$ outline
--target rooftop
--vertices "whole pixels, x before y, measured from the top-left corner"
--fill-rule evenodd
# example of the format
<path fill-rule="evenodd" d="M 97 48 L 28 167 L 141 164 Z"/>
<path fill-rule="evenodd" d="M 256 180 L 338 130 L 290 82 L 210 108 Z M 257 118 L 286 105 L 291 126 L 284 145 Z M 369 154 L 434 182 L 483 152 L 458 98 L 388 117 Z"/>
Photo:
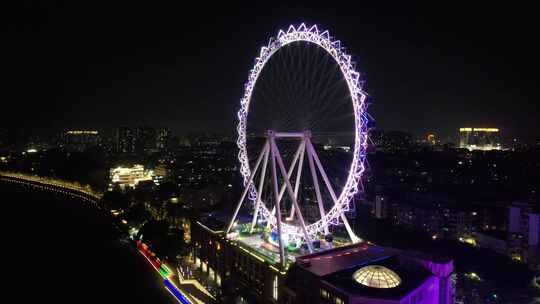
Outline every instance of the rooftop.
<path fill-rule="evenodd" d="M 367 243 L 361 243 L 332 249 L 325 251 L 303 256 L 296 259 L 300 262 L 301 267 L 319 276 L 323 276 L 334 273 L 341 270 L 350 268 L 359 265 L 366 265 L 388 257 L 397 254 L 397 250 L 370 245 Z"/>
<path fill-rule="evenodd" d="M 401 281 L 400 277 L 393 271 L 383 266 L 375 265 L 368 265 L 354 272 L 353 279 L 357 282 L 363 285 L 368 287 L 379 288 L 393 288 L 400 285 Z"/>
<path fill-rule="evenodd" d="M 423 284 L 432 274 L 427 270 L 417 265 L 405 262 L 406 258 L 401 257 L 410 257 L 409 253 L 394 249 L 381 247 L 366 243 L 359 243 L 297 258 L 299 267 L 320 277 L 324 282 L 353 296 L 364 296 L 385 299 L 400 299 Z M 376 274 L 378 280 L 373 280 Z M 415 252 L 410 255 L 416 257 Z"/>
<path fill-rule="evenodd" d="M 368 297 L 384 299 L 400 299 L 407 295 L 412 291 L 416 289 L 424 283 L 432 274 L 423 268 L 407 266 L 401 262 L 398 256 L 386 257 L 378 261 L 364 264 L 360 260 L 358 265 L 352 267 L 323 277 L 323 280 L 329 284 L 351 295 L 356 296 Z M 379 286 L 370 286 L 376 283 L 371 281 L 368 285 L 353 279 L 356 272 L 361 271 L 367 267 L 372 267 L 374 266 L 386 269 L 394 273 L 395 277 L 400 280 L 398 285 L 388 285 L 394 287 L 388 288 L 382 288 Z"/>

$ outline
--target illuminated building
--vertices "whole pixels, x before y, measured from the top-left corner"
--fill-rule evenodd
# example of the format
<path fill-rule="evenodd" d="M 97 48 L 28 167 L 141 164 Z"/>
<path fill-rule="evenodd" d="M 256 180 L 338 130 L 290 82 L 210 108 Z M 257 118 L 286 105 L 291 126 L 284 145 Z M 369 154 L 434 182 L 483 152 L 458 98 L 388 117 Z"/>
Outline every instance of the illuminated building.
<path fill-rule="evenodd" d="M 459 128 L 459 147 L 464 149 L 473 150 L 481 150 L 485 151 L 492 150 L 500 150 L 502 147 L 500 142 L 499 133 L 499 129 L 495 128 L 465 128 Z"/>
<path fill-rule="evenodd" d="M 192 266 L 200 270 L 204 280 L 221 288 L 221 296 L 224 301 L 247 303 L 339 303 L 343 304 L 362 303 L 442 303 L 453 303 L 454 290 L 451 280 L 454 265 L 451 260 L 423 256 L 415 253 L 377 246 L 366 243 L 351 244 L 296 257 L 296 261 L 289 264 L 284 270 L 272 258 L 272 250 L 256 250 L 240 242 L 225 238 L 224 231 L 224 223 L 214 217 L 208 217 L 192 224 Z M 244 225 L 241 219 L 237 225 Z"/>
<path fill-rule="evenodd" d="M 427 135 L 426 139 L 427 143 L 432 144 L 430 145 L 434 145 L 437 144 L 437 140 L 435 134 L 431 133 Z"/>
<path fill-rule="evenodd" d="M 99 132 L 94 130 L 68 130 L 63 133 L 61 137 L 61 146 L 70 151 L 76 151 L 81 152 L 91 147 L 99 146 L 100 140 Z"/>
<path fill-rule="evenodd" d="M 168 167 L 164 164 L 162 163 L 160 163 L 154 167 L 154 174 L 153 179 L 155 184 L 158 185 L 170 175 L 169 171 L 170 171 Z"/>
<path fill-rule="evenodd" d="M 118 167 L 110 169 L 110 175 L 111 183 L 118 184 L 121 188 L 130 187 L 135 187 L 139 182 L 144 181 L 152 181 L 153 171 L 149 170 L 145 170 L 142 165 L 134 165 L 131 167 Z"/>

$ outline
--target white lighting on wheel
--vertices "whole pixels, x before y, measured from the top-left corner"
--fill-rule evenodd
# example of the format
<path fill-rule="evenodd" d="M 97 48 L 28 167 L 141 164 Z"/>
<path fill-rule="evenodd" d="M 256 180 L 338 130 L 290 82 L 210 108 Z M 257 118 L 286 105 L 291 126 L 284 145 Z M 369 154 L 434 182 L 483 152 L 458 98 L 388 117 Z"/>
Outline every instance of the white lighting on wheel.
<path fill-rule="evenodd" d="M 328 53 L 335 61 L 339 67 L 347 86 L 353 106 L 355 126 L 354 135 L 354 147 L 340 147 L 343 151 L 352 151 L 352 160 L 347 179 L 340 193 L 336 193 L 336 202 L 328 212 L 319 220 L 306 226 L 307 233 L 312 239 L 328 230 L 329 225 L 337 225 L 342 221 L 344 212 L 349 211 L 349 204 L 354 195 L 358 192 L 358 184 L 365 169 L 364 164 L 367 145 L 367 121 L 366 102 L 367 94 L 363 91 L 359 73 L 355 68 L 350 55 L 346 53 L 341 46 L 341 42 L 331 37 L 328 31 L 320 31 L 316 25 L 308 27 L 303 23 L 297 27 L 291 25 L 286 31 L 280 30 L 277 36 L 270 39 L 268 44 L 262 47 L 253 67 L 250 71 L 241 103 L 240 109 L 237 114 L 238 120 L 237 130 L 238 134 L 237 144 L 240 151 L 238 157 L 241 165 L 240 171 L 244 179 L 244 185 L 249 188 L 249 196 L 255 207 L 256 204 L 257 190 L 254 182 L 250 181 L 251 171 L 246 144 L 247 136 L 246 131 L 248 114 L 253 91 L 258 78 L 268 60 L 281 48 L 294 42 L 302 41 L 316 45 Z M 259 204 L 258 215 L 274 229 L 277 224 L 276 216 L 263 204 Z M 282 223 L 282 233 L 292 238 L 304 239 L 304 235 L 299 227 L 286 223 Z"/>

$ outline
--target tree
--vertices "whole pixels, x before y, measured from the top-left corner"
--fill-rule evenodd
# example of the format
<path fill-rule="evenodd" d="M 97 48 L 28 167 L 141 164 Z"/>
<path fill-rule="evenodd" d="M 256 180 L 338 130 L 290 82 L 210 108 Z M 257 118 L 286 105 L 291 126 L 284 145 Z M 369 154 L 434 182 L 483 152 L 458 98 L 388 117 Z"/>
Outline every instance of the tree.
<path fill-rule="evenodd" d="M 143 241 L 148 244 L 153 251 L 162 259 L 175 259 L 178 254 L 182 254 L 185 252 L 186 248 L 183 237 L 183 230 L 179 229 L 169 229 L 168 223 L 165 221 L 157 221 L 153 220 L 148 222 L 140 229 L 139 234 Z"/>
<path fill-rule="evenodd" d="M 144 224 L 142 228 L 139 231 L 139 237 L 152 248 L 152 250 L 158 254 L 163 254 L 164 249 L 166 248 L 167 238 L 168 233 L 169 229 L 168 225 L 166 221 L 161 221 L 151 220 Z"/>
<path fill-rule="evenodd" d="M 123 193 L 122 192 L 118 190 L 113 190 L 115 191 L 110 191 L 105 193 L 102 198 L 102 202 L 105 206 L 111 210 L 125 210 L 129 207 L 130 203 L 130 200 L 128 195 Z"/>
<path fill-rule="evenodd" d="M 151 214 L 147 211 L 143 203 L 136 202 L 136 203 L 131 206 L 127 211 L 125 215 L 125 218 L 130 224 L 134 225 L 139 226 L 147 222 L 151 218 Z"/>

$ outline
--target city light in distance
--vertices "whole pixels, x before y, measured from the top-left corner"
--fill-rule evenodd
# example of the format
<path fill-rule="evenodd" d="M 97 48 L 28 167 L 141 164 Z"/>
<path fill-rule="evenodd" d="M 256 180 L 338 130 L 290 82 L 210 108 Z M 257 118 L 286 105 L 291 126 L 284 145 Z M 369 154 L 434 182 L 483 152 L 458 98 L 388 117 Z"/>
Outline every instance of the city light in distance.
<path fill-rule="evenodd" d="M 475 131 L 480 132 L 499 132 L 499 129 L 497 128 L 460 128 L 460 132 L 471 132 Z"/>
<path fill-rule="evenodd" d="M 98 133 L 98 131 L 76 130 L 69 130 L 71 131 L 66 131 L 66 134 L 75 135 L 97 135 Z"/>

